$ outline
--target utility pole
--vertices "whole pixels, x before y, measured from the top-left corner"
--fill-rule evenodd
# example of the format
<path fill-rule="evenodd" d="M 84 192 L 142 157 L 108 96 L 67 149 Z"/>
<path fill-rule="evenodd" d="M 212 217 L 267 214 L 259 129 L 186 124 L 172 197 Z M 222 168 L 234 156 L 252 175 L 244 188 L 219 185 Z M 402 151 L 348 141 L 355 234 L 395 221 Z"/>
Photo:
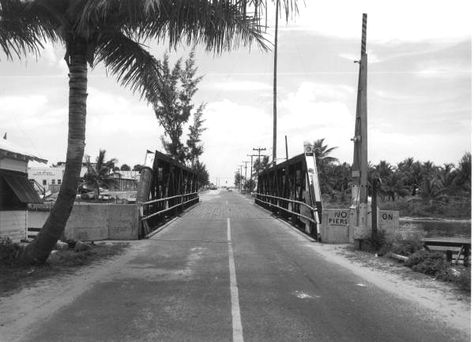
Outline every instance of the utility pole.
<path fill-rule="evenodd" d="M 239 165 L 240 169 L 240 176 L 239 189 L 240 193 L 242 190 L 242 169 L 243 165 Z"/>
<path fill-rule="evenodd" d="M 250 161 L 251 166 L 250 171 L 250 178 L 253 179 L 253 157 L 257 157 L 260 155 L 256 155 L 252 154 L 250 155 L 246 155 L 249 156 L 251 159 L 251 163 Z"/>
<path fill-rule="evenodd" d="M 245 173 L 244 183 L 243 185 L 245 189 L 245 184 L 247 180 L 247 164 L 250 162 L 248 161 L 243 161 L 241 162 L 245 163 Z"/>
<path fill-rule="evenodd" d="M 259 163 L 261 162 L 260 158 L 261 154 L 261 151 L 266 151 L 266 148 L 262 148 L 258 147 L 259 148 L 253 148 L 254 151 L 258 151 L 258 157 Z M 258 177 L 258 173 L 259 173 L 257 169 L 257 179 Z"/>
<path fill-rule="evenodd" d="M 288 144 L 287 137 L 285 134 L 285 141 L 286 157 L 286 161 L 288 161 Z"/>
<path fill-rule="evenodd" d="M 364 12 L 362 23 L 361 56 L 360 61 L 356 61 L 359 65 L 359 71 L 358 90 L 356 114 L 355 131 L 355 135 L 352 140 L 354 143 L 354 149 L 352 171 L 352 200 L 351 209 L 355 210 L 354 223 L 358 229 L 354 230 L 356 237 L 367 234 L 367 216 L 368 210 L 367 206 L 368 200 L 367 181 L 368 173 L 368 154 L 367 150 L 368 146 L 367 137 L 367 64 L 366 41 L 367 19 L 367 14 Z M 376 213 L 371 214 L 376 216 Z"/>
<path fill-rule="evenodd" d="M 245 176 L 244 180 L 248 179 L 247 178 L 247 163 L 248 165 L 249 161 L 243 161 L 241 162 L 245 163 Z"/>
<path fill-rule="evenodd" d="M 266 148 L 253 148 L 254 151 L 258 151 L 258 159 L 260 162 L 261 151 L 266 151 Z"/>
<path fill-rule="evenodd" d="M 273 152 L 272 150 L 273 159 L 272 157 L 273 164 L 276 164 L 277 146 L 277 57 L 278 35 L 278 26 L 279 8 L 279 4 L 280 6 L 279 0 L 275 2 L 276 9 L 275 22 L 275 30 L 274 53 L 274 60 L 273 83 Z"/>

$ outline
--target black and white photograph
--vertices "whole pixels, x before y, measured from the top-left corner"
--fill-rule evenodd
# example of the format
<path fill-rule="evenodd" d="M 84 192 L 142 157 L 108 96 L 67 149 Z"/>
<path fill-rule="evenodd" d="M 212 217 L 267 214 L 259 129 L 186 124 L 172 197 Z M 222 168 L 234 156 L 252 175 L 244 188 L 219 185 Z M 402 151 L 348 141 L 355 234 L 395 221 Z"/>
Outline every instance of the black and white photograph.
<path fill-rule="evenodd" d="M 472 3 L 467 0 L 386 0 L 0 0 L 0 342 L 268 342 L 419 342 L 471 341 L 472 81 Z"/>

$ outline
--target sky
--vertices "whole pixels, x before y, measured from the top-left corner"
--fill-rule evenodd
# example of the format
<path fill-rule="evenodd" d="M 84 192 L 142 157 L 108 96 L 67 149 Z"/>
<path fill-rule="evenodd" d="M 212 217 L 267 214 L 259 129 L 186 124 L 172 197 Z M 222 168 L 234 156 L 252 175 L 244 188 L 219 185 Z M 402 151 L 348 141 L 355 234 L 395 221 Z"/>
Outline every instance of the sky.
<path fill-rule="evenodd" d="M 324 138 L 329 147 L 337 147 L 332 154 L 342 162 L 352 163 L 355 111 L 357 96 L 358 64 L 353 61 L 360 59 L 360 45 L 362 13 L 367 13 L 368 91 L 368 126 L 369 160 L 375 164 L 382 160 L 395 164 L 409 157 L 422 161 L 431 160 L 437 164 L 458 163 L 464 153 L 471 151 L 472 69 L 472 8 L 468 0 L 446 2 L 441 0 L 327 1 L 306 0 L 299 2 L 299 13 L 287 22 L 282 18 L 279 25 L 277 106 L 278 120 L 277 160 L 285 159 L 285 135 L 288 141 L 289 157 L 302 153 L 304 142 Z M 206 130 L 203 134 L 204 152 L 201 158 L 208 168 L 212 182 L 224 185 L 233 183 L 233 175 L 258 147 L 266 148 L 265 154 L 272 155 L 273 93 L 273 54 L 255 47 L 244 47 L 216 56 L 196 46 L 196 64 L 203 79 L 194 98 L 194 104 L 206 103 L 204 114 Z M 47 44 L 40 57 L 9 61 L 0 54 L 0 134 L 8 133 L 8 140 L 27 149 L 52 164 L 65 159 L 67 138 L 68 82 L 63 46 Z M 115 78 L 99 65 L 89 72 L 86 137 L 86 153 L 94 160 L 100 149 L 106 149 L 106 158 L 117 158 L 119 165 L 125 163 L 131 166 L 144 162 L 146 150 L 163 150 L 159 139 L 163 132 L 151 108 L 135 94 L 117 84 Z M 170 52 L 166 46 L 150 44 L 149 50 L 159 59 L 168 51 L 173 61 L 188 54 L 191 48 L 184 46 Z M 272 42 L 274 28 L 270 25 L 267 38 Z M 269 24 L 274 22 L 274 16 L 270 15 Z"/>

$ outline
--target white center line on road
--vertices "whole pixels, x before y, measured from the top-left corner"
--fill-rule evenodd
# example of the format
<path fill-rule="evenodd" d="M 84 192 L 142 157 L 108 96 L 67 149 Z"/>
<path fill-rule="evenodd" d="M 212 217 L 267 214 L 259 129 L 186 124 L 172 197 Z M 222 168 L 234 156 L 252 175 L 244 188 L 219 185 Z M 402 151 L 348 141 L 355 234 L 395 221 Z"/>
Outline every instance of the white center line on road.
<path fill-rule="evenodd" d="M 231 304 L 232 319 L 233 333 L 233 342 L 243 342 L 243 331 L 241 321 L 240 309 L 239 300 L 238 289 L 236 276 L 235 265 L 232 243 L 231 238 L 231 233 L 230 218 L 227 218 L 227 236 L 229 251 L 229 264 L 230 282 Z"/>

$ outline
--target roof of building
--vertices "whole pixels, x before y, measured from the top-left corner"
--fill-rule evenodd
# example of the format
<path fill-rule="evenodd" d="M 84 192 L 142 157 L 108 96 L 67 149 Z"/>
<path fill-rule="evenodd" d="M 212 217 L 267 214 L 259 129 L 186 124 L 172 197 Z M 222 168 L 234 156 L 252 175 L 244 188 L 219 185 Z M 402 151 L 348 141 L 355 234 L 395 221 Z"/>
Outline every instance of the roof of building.
<path fill-rule="evenodd" d="M 16 145 L 5 139 L 0 139 L 0 156 L 11 157 L 9 158 L 19 159 L 27 161 L 31 160 L 43 163 L 47 163 L 47 160 L 36 156 L 31 153 L 25 149 Z"/>

